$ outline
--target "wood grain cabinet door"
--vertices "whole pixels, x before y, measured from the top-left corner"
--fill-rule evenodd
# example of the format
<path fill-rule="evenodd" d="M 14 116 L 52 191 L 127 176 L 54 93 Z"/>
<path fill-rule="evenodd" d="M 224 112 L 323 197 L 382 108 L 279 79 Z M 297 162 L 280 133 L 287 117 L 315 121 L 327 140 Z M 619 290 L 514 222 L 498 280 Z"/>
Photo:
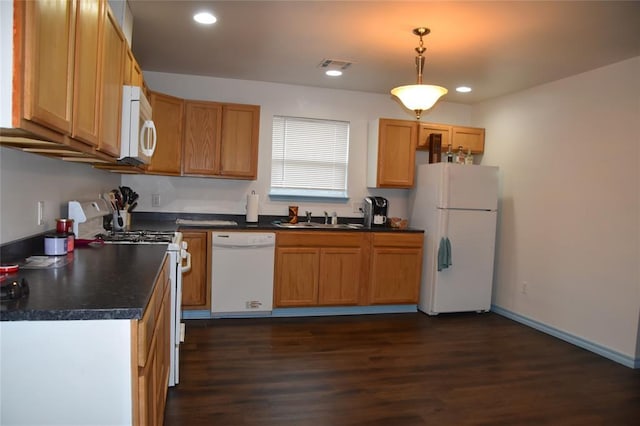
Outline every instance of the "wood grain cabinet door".
<path fill-rule="evenodd" d="M 480 154 L 484 152 L 485 129 L 483 128 L 453 126 L 453 131 L 452 142 L 454 151 L 460 146 L 462 146 L 465 154 L 469 148 L 473 154 Z"/>
<path fill-rule="evenodd" d="M 413 187 L 414 181 L 415 155 L 417 140 L 417 124 L 411 121 L 399 120 L 379 119 L 379 126 L 378 152 L 377 175 L 377 187 L 408 188 Z"/>
<path fill-rule="evenodd" d="M 220 161 L 218 175 L 225 177 L 232 177 L 246 179 L 257 179 L 257 173 L 260 107 L 254 105 L 224 104 L 222 111 L 222 129 L 220 151 Z"/>
<path fill-rule="evenodd" d="M 421 123 L 419 127 L 417 150 L 429 150 L 429 137 L 433 134 L 437 134 L 441 135 L 441 152 L 446 152 L 449 144 L 451 144 L 452 127 L 450 125 L 429 123 Z"/>
<path fill-rule="evenodd" d="M 120 154 L 123 80 L 124 54 L 125 39 L 111 10 L 108 7 L 105 15 L 102 46 L 102 88 L 100 96 L 101 112 L 99 145 L 98 150 L 118 158 Z"/>
<path fill-rule="evenodd" d="M 65 134 L 71 134 L 73 89 L 74 53 L 76 1 L 59 0 L 55 1 L 45 0 L 33 0 L 24 2 L 15 2 L 16 7 L 25 8 L 25 27 L 24 38 L 25 46 L 24 69 L 24 118 L 44 125 Z"/>
<path fill-rule="evenodd" d="M 402 234 L 386 233 L 372 233 L 369 290 L 369 300 L 371 304 L 394 304 L 417 303 L 418 299 L 422 268 L 422 262 L 424 234 L 420 233 L 406 233 Z"/>
<path fill-rule="evenodd" d="M 182 151 L 184 101 L 182 99 L 159 93 L 151 92 L 150 102 L 152 107 L 153 120 L 156 127 L 157 135 L 157 142 L 156 149 L 147 170 L 149 172 L 171 175 L 180 175 L 181 171 Z"/>
<path fill-rule="evenodd" d="M 320 268 L 318 305 L 358 305 L 360 284 L 362 251 L 360 248 L 322 248 L 320 252 Z"/>
<path fill-rule="evenodd" d="M 185 309 L 210 309 L 210 281 L 207 266 L 210 251 L 209 248 L 209 233 L 203 231 L 183 232 L 183 240 L 187 242 L 192 264 L 191 270 L 183 275 L 182 306 Z"/>
<path fill-rule="evenodd" d="M 100 112 L 101 68 L 100 45 L 104 19 L 105 7 L 105 0 L 84 0 L 77 3 L 77 11 L 75 49 L 75 58 L 72 137 L 93 146 L 97 146 L 99 138 Z"/>
<path fill-rule="evenodd" d="M 275 281 L 274 286 L 274 306 L 279 307 L 302 306 L 313 306 L 317 305 L 318 298 L 319 266 L 319 249 L 315 248 L 296 248 L 284 247 L 276 249 Z"/>
<path fill-rule="evenodd" d="M 185 126 L 183 146 L 183 175 L 214 175 L 219 167 L 218 162 L 220 147 L 220 141 L 222 117 L 222 106 L 218 103 L 185 101 Z"/>

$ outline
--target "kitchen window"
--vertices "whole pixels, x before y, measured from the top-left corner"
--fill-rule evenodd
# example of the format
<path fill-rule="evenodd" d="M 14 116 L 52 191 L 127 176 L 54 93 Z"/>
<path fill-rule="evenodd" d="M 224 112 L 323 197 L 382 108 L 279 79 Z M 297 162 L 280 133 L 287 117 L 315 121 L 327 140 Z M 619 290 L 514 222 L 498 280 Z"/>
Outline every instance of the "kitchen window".
<path fill-rule="evenodd" d="M 349 122 L 330 120 L 282 116 L 273 116 L 271 196 L 302 197 L 347 198 L 347 181 L 349 134 Z"/>

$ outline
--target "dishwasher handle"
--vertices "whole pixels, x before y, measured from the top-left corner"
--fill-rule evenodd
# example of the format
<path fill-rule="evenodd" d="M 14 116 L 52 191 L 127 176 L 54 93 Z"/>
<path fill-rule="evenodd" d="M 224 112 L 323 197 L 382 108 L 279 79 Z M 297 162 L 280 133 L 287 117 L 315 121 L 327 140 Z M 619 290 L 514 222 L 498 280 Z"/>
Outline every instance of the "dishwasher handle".
<path fill-rule="evenodd" d="M 214 232 L 212 244 L 213 249 L 229 249 L 236 250 L 257 249 L 275 246 L 275 234 L 271 233 L 232 233 L 222 232 L 220 233 Z"/>
<path fill-rule="evenodd" d="M 267 241 L 263 243 L 245 244 L 235 244 L 231 242 L 227 243 L 221 243 L 217 242 L 213 244 L 213 248 L 238 249 L 247 249 L 256 248 L 271 247 L 275 246 L 274 241 Z"/>

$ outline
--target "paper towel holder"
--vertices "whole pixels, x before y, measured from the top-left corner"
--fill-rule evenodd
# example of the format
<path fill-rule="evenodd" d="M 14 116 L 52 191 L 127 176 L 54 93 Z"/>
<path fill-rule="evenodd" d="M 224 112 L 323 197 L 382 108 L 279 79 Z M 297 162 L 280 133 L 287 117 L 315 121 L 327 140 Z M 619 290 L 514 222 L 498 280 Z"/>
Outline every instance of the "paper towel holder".
<path fill-rule="evenodd" d="M 259 196 L 254 192 L 256 191 L 252 189 L 251 194 L 247 195 L 246 214 L 246 223 L 257 223 L 258 221 Z"/>

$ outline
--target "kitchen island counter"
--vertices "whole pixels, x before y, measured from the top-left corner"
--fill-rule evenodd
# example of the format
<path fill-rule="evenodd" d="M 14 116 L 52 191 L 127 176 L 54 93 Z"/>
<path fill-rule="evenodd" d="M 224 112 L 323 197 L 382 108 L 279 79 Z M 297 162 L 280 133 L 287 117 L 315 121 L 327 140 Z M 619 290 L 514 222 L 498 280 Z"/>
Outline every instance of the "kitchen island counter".
<path fill-rule="evenodd" d="M 68 263 L 61 267 L 49 269 L 29 269 L 21 268 L 18 272 L 7 276 L 7 280 L 18 280 L 25 278 L 29 285 L 30 293 L 27 297 L 12 301 L 3 301 L 0 310 L 0 321 L 94 320 L 99 319 L 140 319 L 151 297 L 157 275 L 160 271 L 167 248 L 166 244 L 133 245 L 129 244 L 106 244 L 98 247 L 79 247 L 67 256 Z"/>

